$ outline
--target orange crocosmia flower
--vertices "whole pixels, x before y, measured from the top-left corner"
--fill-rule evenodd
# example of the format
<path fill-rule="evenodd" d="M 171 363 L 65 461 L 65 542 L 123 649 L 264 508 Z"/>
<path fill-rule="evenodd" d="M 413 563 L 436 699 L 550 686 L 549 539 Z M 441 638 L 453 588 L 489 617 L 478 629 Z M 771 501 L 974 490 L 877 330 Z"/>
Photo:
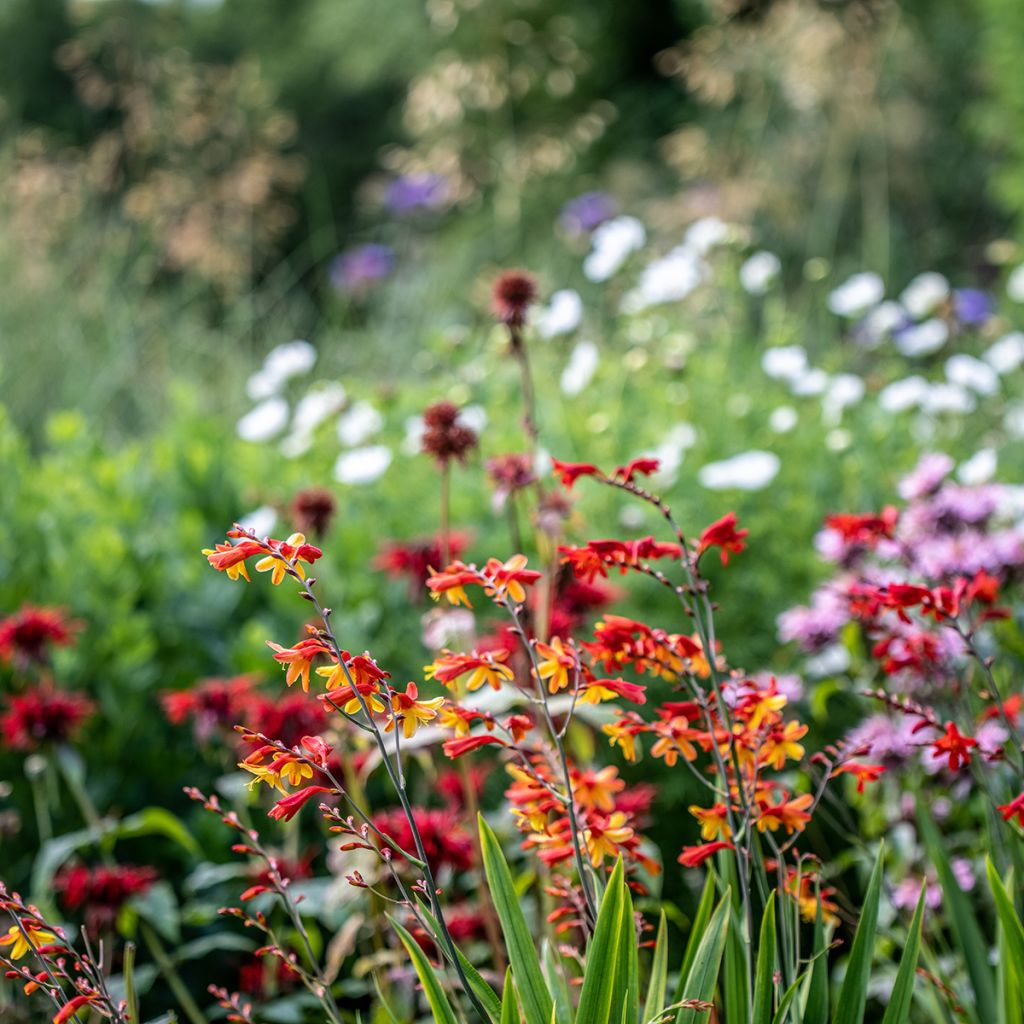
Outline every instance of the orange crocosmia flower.
<path fill-rule="evenodd" d="M 603 479 L 604 475 L 600 469 L 590 463 L 571 463 L 552 458 L 553 472 L 558 475 L 563 486 L 570 489 L 581 476 L 593 476 Z"/>
<path fill-rule="evenodd" d="M 336 709 L 341 708 L 346 714 L 355 715 L 362 709 L 357 694 L 362 696 L 370 711 L 374 713 L 383 713 L 386 709 L 383 696 L 377 683 L 372 681 L 358 682 L 355 687 L 347 685 L 335 688 L 326 694 L 319 695 L 319 699 L 323 701 Z"/>
<path fill-rule="evenodd" d="M 448 703 L 441 708 L 438 724 L 444 728 L 449 728 L 454 730 L 456 738 L 465 737 L 469 735 L 472 725 L 481 718 L 481 713 L 475 710 L 467 709 Z"/>
<path fill-rule="evenodd" d="M 289 795 L 278 801 L 268 813 L 269 817 L 278 820 L 290 821 L 314 795 L 325 793 L 334 793 L 333 788 L 320 786 L 308 786 Z"/>
<path fill-rule="evenodd" d="M 615 802 L 614 795 L 625 790 L 626 781 L 618 777 L 618 770 L 613 764 L 596 771 L 589 769 L 575 774 L 572 780 L 573 792 L 576 799 L 581 806 L 607 813 L 614 811 Z"/>
<path fill-rule="evenodd" d="M 627 815 L 621 811 L 616 811 L 605 817 L 596 814 L 589 819 L 589 827 L 584 829 L 584 840 L 592 866 L 596 868 L 600 866 L 606 856 L 616 857 L 622 845 L 634 837 L 634 830 L 627 825 Z"/>
<path fill-rule="evenodd" d="M 962 767 L 971 763 L 970 749 L 977 746 L 977 741 L 972 737 L 961 734 L 953 721 L 946 724 L 945 735 L 932 743 L 933 758 L 948 757 L 948 766 L 951 771 L 956 772 Z"/>
<path fill-rule="evenodd" d="M 626 465 L 617 467 L 613 472 L 613 478 L 622 483 L 629 484 L 634 482 L 635 475 L 650 475 L 657 472 L 660 466 L 659 459 L 652 457 L 641 457 L 631 461 Z"/>
<path fill-rule="evenodd" d="M 52 1024 L 65 1024 L 73 1019 L 79 1011 L 89 1004 L 97 1002 L 101 997 L 96 993 L 90 994 L 81 994 L 77 995 L 67 1002 L 52 1018 Z"/>
<path fill-rule="evenodd" d="M 728 821 L 728 808 L 724 803 L 718 802 L 710 808 L 705 809 L 697 805 L 691 805 L 688 810 L 699 822 L 701 826 L 701 837 L 707 841 L 712 841 L 720 838 L 726 840 L 731 839 L 731 831 Z"/>
<path fill-rule="evenodd" d="M 698 542 L 697 552 L 699 556 L 713 546 L 720 548 L 720 554 L 722 565 L 728 565 L 730 553 L 740 553 L 746 548 L 743 539 L 747 536 L 749 531 L 745 529 L 737 529 L 737 518 L 735 512 L 731 512 L 706 528 L 701 535 Z"/>
<path fill-rule="evenodd" d="M 440 657 L 423 668 L 427 679 L 435 678 L 446 686 L 465 674 L 470 674 L 466 684 L 468 692 L 474 692 L 486 684 L 496 691 L 500 689 L 502 682 L 512 681 L 515 673 L 506 663 L 512 654 L 507 650 L 500 650 L 480 654 L 475 651 L 471 654 L 455 653 L 445 650 Z"/>
<path fill-rule="evenodd" d="M 513 714 L 506 720 L 505 727 L 507 731 L 511 734 L 515 743 L 520 743 L 525 737 L 534 727 L 534 721 L 529 715 L 521 714 Z"/>
<path fill-rule="evenodd" d="M 250 578 L 244 561 L 253 555 L 261 553 L 264 549 L 259 543 L 248 540 L 235 544 L 224 542 L 217 543 L 214 549 L 203 549 L 202 553 L 207 556 L 209 564 L 216 570 L 226 572 L 230 579 L 235 580 L 240 577 L 249 582 Z"/>
<path fill-rule="evenodd" d="M 1018 825 L 1024 827 L 1024 791 L 1007 804 L 1001 805 L 997 808 L 1007 822 L 1016 817 Z"/>
<path fill-rule="evenodd" d="M 535 650 L 540 659 L 535 671 L 540 680 L 547 681 L 549 692 L 553 694 L 570 685 L 569 674 L 577 665 L 575 656 L 571 649 L 567 649 L 560 637 L 555 637 L 550 644 L 539 641 L 535 643 Z"/>
<path fill-rule="evenodd" d="M 443 745 L 444 754 L 453 760 L 486 745 L 496 745 L 504 747 L 509 746 L 503 740 L 492 735 L 482 735 L 448 740 Z"/>
<path fill-rule="evenodd" d="M 503 563 L 494 558 L 488 560 L 484 570 L 486 577 L 492 582 L 484 588 L 486 594 L 502 599 L 506 597 L 517 605 L 526 601 L 526 587 L 531 586 L 543 576 L 540 572 L 526 569 L 527 557 L 521 554 L 516 554 Z"/>
<path fill-rule="evenodd" d="M 838 766 L 832 773 L 832 778 L 845 774 L 855 775 L 857 781 L 856 788 L 857 793 L 864 793 L 866 783 L 878 781 L 887 769 L 881 765 L 863 764 L 855 761 L 851 761 Z"/>
<path fill-rule="evenodd" d="M 294 755 L 282 754 L 271 762 L 268 766 L 268 771 L 279 775 L 282 780 L 294 787 L 301 785 L 303 780 L 313 778 L 314 772 L 312 766 L 304 761 L 297 759 Z"/>
<path fill-rule="evenodd" d="M 364 693 L 363 686 L 371 683 L 374 687 L 382 680 L 391 678 L 390 674 L 380 668 L 368 653 L 353 657 L 346 651 L 342 651 L 342 661 L 330 666 L 321 667 L 316 670 L 317 674 L 327 679 L 326 687 L 329 691 L 348 683 L 349 677 L 360 688 L 360 692 Z"/>
<path fill-rule="evenodd" d="M 732 850 L 736 848 L 732 844 L 723 840 L 710 843 L 684 847 L 677 861 L 685 867 L 697 867 L 721 850 L 727 849 Z"/>
<path fill-rule="evenodd" d="M 773 678 L 770 684 L 766 689 L 756 691 L 746 696 L 740 701 L 737 711 L 744 719 L 747 728 L 752 731 L 757 731 L 768 718 L 776 716 L 787 704 L 787 699 L 784 695 L 777 692 L 775 682 Z"/>
<path fill-rule="evenodd" d="M 462 605 L 467 608 L 473 608 L 465 592 L 465 586 L 472 584 L 479 584 L 481 581 L 477 573 L 460 561 L 455 561 L 440 573 L 433 569 L 429 570 L 430 575 L 426 584 L 432 598 L 438 601 L 442 593 L 451 605 Z"/>
<path fill-rule="evenodd" d="M 609 738 L 609 746 L 619 746 L 625 759 L 631 762 L 636 762 L 638 754 L 636 740 L 637 736 L 649 730 L 648 724 L 635 712 L 629 712 L 616 722 L 603 724 L 602 730 Z"/>
<path fill-rule="evenodd" d="M 688 762 L 695 761 L 698 755 L 693 741 L 701 739 L 704 734 L 690 727 L 689 721 L 683 717 L 675 717 L 656 723 L 653 730 L 658 737 L 650 750 L 653 757 L 664 757 L 666 764 L 670 767 L 675 765 L 680 755 Z"/>
<path fill-rule="evenodd" d="M 406 739 L 411 739 L 420 726 L 435 719 L 445 703 L 445 698 L 441 696 L 424 700 L 418 699 L 418 686 L 413 682 L 409 682 L 404 693 L 396 690 L 391 694 L 392 714 L 385 724 L 385 731 L 391 732 L 397 721 L 401 721 L 403 733 Z"/>
<path fill-rule="evenodd" d="M 271 583 L 279 586 L 291 567 L 300 579 L 305 579 L 305 572 L 301 564 L 302 560 L 311 564 L 323 555 L 320 549 L 306 543 L 304 534 L 294 533 L 285 541 L 269 541 L 272 553 L 259 560 L 254 566 L 258 572 L 271 572 Z"/>
<path fill-rule="evenodd" d="M 275 652 L 273 659 L 281 663 L 286 672 L 286 683 L 290 688 L 296 680 L 301 680 L 303 691 L 309 692 L 310 671 L 313 659 L 320 655 L 329 654 L 329 649 L 315 637 L 308 637 L 289 649 L 267 640 L 267 645 Z"/>
<path fill-rule="evenodd" d="M 795 721 L 791 721 L 772 729 L 760 750 L 761 763 L 769 764 L 776 770 L 782 770 L 787 759 L 798 761 L 804 756 L 805 749 L 798 741 L 804 737 L 808 731 L 808 726 Z"/>
<path fill-rule="evenodd" d="M 811 817 L 807 810 L 813 803 L 813 796 L 808 793 L 791 799 L 784 799 L 774 804 L 765 803 L 760 809 L 760 814 L 756 822 L 758 830 L 762 832 L 769 831 L 774 832 L 783 826 L 789 834 L 803 830 Z"/>
<path fill-rule="evenodd" d="M 642 704 L 646 703 L 645 686 L 631 683 L 623 679 L 601 679 L 592 681 L 584 688 L 578 698 L 581 703 L 596 704 L 619 697 L 636 704 Z"/>
<path fill-rule="evenodd" d="M 6 934 L 0 937 L 0 946 L 12 946 L 8 954 L 12 960 L 19 960 L 29 952 L 56 942 L 58 937 L 54 932 L 44 929 L 29 921 L 23 919 L 20 926 L 12 925 Z"/>

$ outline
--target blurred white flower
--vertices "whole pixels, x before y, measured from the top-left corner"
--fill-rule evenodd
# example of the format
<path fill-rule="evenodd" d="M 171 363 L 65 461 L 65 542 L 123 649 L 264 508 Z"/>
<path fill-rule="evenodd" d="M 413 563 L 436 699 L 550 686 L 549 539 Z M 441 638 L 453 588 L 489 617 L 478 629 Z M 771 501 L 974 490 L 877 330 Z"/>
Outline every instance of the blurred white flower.
<path fill-rule="evenodd" d="M 828 432 L 825 439 L 826 446 L 829 450 L 837 452 L 845 450 L 851 446 L 853 442 L 852 434 L 848 430 L 841 428 L 836 428 Z"/>
<path fill-rule="evenodd" d="M 963 353 L 959 353 L 950 357 L 945 364 L 945 375 L 950 382 L 972 390 L 981 395 L 989 396 L 999 392 L 999 378 L 997 373 L 988 363 Z"/>
<path fill-rule="evenodd" d="M 776 433 L 787 433 L 793 429 L 797 425 L 798 419 L 798 415 L 796 409 L 791 406 L 785 405 L 774 409 L 770 415 L 769 420 L 769 426 Z"/>
<path fill-rule="evenodd" d="M 994 449 L 988 448 L 982 448 L 957 468 L 957 478 L 966 486 L 978 486 L 988 482 L 994 477 L 997 467 L 997 455 Z"/>
<path fill-rule="evenodd" d="M 642 248 L 646 240 L 646 234 L 643 224 L 636 218 L 629 216 L 620 216 L 604 223 L 594 231 L 592 238 L 593 248 L 584 261 L 583 268 L 585 276 L 591 281 L 600 282 L 606 281 L 618 271 L 630 254 Z"/>
<path fill-rule="evenodd" d="M 341 483 L 352 484 L 363 484 L 375 481 L 385 472 L 391 463 L 393 456 L 391 450 L 385 445 L 374 445 L 354 449 L 339 456 L 334 467 L 334 478 Z"/>
<path fill-rule="evenodd" d="M 287 424 L 289 417 L 289 404 L 284 398 L 272 397 L 262 402 L 239 420 L 236 428 L 239 437 L 246 441 L 257 442 L 270 440 L 281 433 Z"/>
<path fill-rule="evenodd" d="M 384 425 L 384 419 L 380 412 L 371 404 L 364 400 L 357 402 L 339 418 L 337 426 L 337 434 L 340 443 L 346 446 L 353 447 L 360 445 L 382 429 Z"/>
<path fill-rule="evenodd" d="M 1007 280 L 1006 291 L 1009 298 L 1015 302 L 1024 302 L 1024 263 L 1014 269 L 1010 274 Z"/>
<path fill-rule="evenodd" d="M 277 522 L 277 512 L 270 506 L 261 506 L 239 519 L 238 523 L 243 529 L 250 530 L 260 539 L 270 536 Z"/>
<path fill-rule="evenodd" d="M 823 369 L 810 367 L 802 373 L 790 379 L 789 384 L 791 393 L 797 396 L 812 396 L 822 394 L 830 382 L 827 374 Z"/>
<path fill-rule="evenodd" d="M 718 462 L 708 464 L 701 468 L 698 474 L 699 481 L 703 487 L 712 490 L 735 489 L 753 491 L 762 489 L 772 482 L 780 468 L 780 461 L 777 455 L 768 451 L 752 450 Z"/>
<path fill-rule="evenodd" d="M 865 392 L 865 385 L 863 380 L 858 376 L 849 373 L 835 375 L 829 382 L 822 399 L 823 416 L 827 422 L 834 425 L 839 422 L 845 409 L 858 403 L 863 399 Z"/>
<path fill-rule="evenodd" d="M 479 404 L 471 404 L 460 408 L 456 422 L 472 430 L 479 435 L 484 431 L 488 423 L 488 416 L 485 408 Z"/>
<path fill-rule="evenodd" d="M 262 369 L 249 377 L 246 383 L 245 390 L 248 397 L 254 401 L 259 401 L 272 396 L 279 390 L 282 382 Z"/>
<path fill-rule="evenodd" d="M 467 648 L 474 645 L 475 629 L 475 617 L 472 611 L 462 608 L 454 608 L 434 607 L 421 618 L 422 642 L 426 648 L 433 651 L 439 651 L 445 648 Z"/>
<path fill-rule="evenodd" d="M 312 434 L 301 432 L 293 432 L 286 436 L 280 443 L 280 450 L 283 455 L 288 458 L 297 458 L 307 453 L 312 446 L 313 440 Z"/>
<path fill-rule="evenodd" d="M 820 678 L 844 672 L 850 665 L 851 661 L 849 652 L 843 644 L 836 643 L 824 649 L 812 657 L 807 658 L 804 662 L 804 670 L 806 675 L 816 678 Z"/>
<path fill-rule="evenodd" d="M 950 286 L 948 280 L 941 274 L 934 272 L 926 272 L 915 277 L 906 287 L 900 297 L 900 301 L 908 313 L 915 319 L 921 319 L 932 313 L 950 294 Z"/>
<path fill-rule="evenodd" d="M 928 392 L 929 386 L 925 379 L 917 375 L 909 377 L 893 382 L 883 388 L 878 397 L 879 406 L 886 412 L 893 413 L 901 412 L 922 404 Z"/>
<path fill-rule="evenodd" d="M 862 272 L 853 275 L 828 295 L 828 308 L 837 315 L 849 318 L 860 315 L 879 303 L 884 296 L 884 283 L 878 274 L 871 272 Z"/>
<path fill-rule="evenodd" d="M 1024 438 L 1024 403 L 1018 402 L 1013 404 L 1009 407 L 1004 415 L 1003 425 L 1008 434 L 1017 438 Z"/>
<path fill-rule="evenodd" d="M 323 382 L 312 387 L 296 404 L 291 423 L 291 428 L 294 434 L 310 434 L 326 419 L 340 410 L 344 405 L 347 399 L 346 391 L 340 383 L 332 382 Z"/>
<path fill-rule="evenodd" d="M 925 412 L 934 414 L 943 413 L 953 413 L 968 414 L 976 409 L 976 401 L 969 391 L 958 384 L 941 382 L 929 385 L 921 405 Z"/>
<path fill-rule="evenodd" d="M 800 345 L 789 345 L 770 348 L 764 351 L 761 360 L 762 369 L 766 375 L 774 379 L 791 380 L 800 376 L 806 371 L 808 365 L 806 351 Z"/>
<path fill-rule="evenodd" d="M 984 354 L 982 358 L 999 374 L 1004 374 L 1012 372 L 1024 364 L 1024 332 L 1012 332 L 997 340 Z"/>
<path fill-rule="evenodd" d="M 684 245 L 673 249 L 662 258 L 651 263 L 643 269 L 638 285 L 623 297 L 622 308 L 625 313 L 636 313 L 653 305 L 681 300 L 691 293 L 701 282 L 704 271 L 700 255 L 694 248 Z"/>
<path fill-rule="evenodd" d="M 564 289 L 554 292 L 547 308 L 540 312 L 536 325 L 536 331 L 542 338 L 549 338 L 574 331 L 581 322 L 583 310 L 582 300 L 576 290 Z"/>
<path fill-rule="evenodd" d="M 936 317 L 907 327 L 895 336 L 895 346 L 900 353 L 910 358 L 931 354 L 943 347 L 949 336 L 949 328 L 945 322 Z"/>
<path fill-rule="evenodd" d="M 405 435 L 400 447 L 402 453 L 411 456 L 421 453 L 422 441 L 426 428 L 423 416 L 410 416 L 405 423 Z"/>
<path fill-rule="evenodd" d="M 900 305 L 893 301 L 885 301 L 867 313 L 859 325 L 859 338 L 863 344 L 870 348 L 876 347 L 887 337 L 903 324 L 906 318 L 906 313 Z"/>
<path fill-rule="evenodd" d="M 730 234 L 730 227 L 718 217 L 704 217 L 691 224 L 684 235 L 684 244 L 701 255 L 707 254 L 711 249 L 728 241 Z"/>
<path fill-rule="evenodd" d="M 739 277 L 742 288 L 749 294 L 755 296 L 764 295 L 781 270 L 781 263 L 778 256 L 768 251 L 758 251 L 751 256 L 740 266 Z"/>
<path fill-rule="evenodd" d="M 590 382 L 599 364 L 599 351 L 593 342 L 584 340 L 579 342 L 574 348 L 560 378 L 560 388 L 564 394 L 572 396 L 580 394 Z"/>

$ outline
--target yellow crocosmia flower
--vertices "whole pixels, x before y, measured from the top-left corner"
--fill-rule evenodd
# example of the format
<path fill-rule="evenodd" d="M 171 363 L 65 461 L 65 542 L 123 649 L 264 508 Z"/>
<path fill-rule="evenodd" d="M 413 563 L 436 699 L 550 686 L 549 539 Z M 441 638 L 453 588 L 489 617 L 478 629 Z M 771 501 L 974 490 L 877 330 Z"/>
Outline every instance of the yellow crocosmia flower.
<path fill-rule="evenodd" d="M 627 818 L 624 812 L 617 811 L 607 817 L 602 823 L 592 822 L 591 827 L 584 830 L 584 838 L 592 866 L 596 868 L 600 866 L 606 856 L 616 857 L 618 853 L 620 845 L 633 837 L 633 829 L 626 825 Z"/>
<path fill-rule="evenodd" d="M 13 925 L 4 936 L 0 937 L 0 946 L 12 946 L 9 955 L 12 960 L 19 960 L 30 951 L 57 941 L 57 937 L 53 932 L 35 927 L 28 923 L 23 922 L 21 927 Z"/>
<path fill-rule="evenodd" d="M 262 782 L 283 793 L 288 793 L 279 773 L 266 766 L 242 762 L 237 766 L 253 774 L 253 778 L 248 785 L 249 790 Z"/>
<path fill-rule="evenodd" d="M 313 778 L 313 769 L 311 765 L 301 762 L 289 762 L 283 766 L 280 771 L 281 777 L 290 785 L 294 787 L 301 785 L 303 779 L 309 778 Z"/>
<path fill-rule="evenodd" d="M 714 841 L 719 838 L 728 842 L 731 838 L 731 830 L 728 824 L 726 804 L 717 802 L 713 807 L 706 809 L 696 805 L 691 805 L 688 810 L 701 823 L 701 837 L 706 841 Z"/>
<path fill-rule="evenodd" d="M 414 683 L 408 683 L 405 693 L 397 691 L 392 694 L 392 713 L 385 726 L 385 731 L 392 731 L 396 721 L 401 720 L 404 736 L 408 739 L 412 738 L 419 726 L 435 719 L 445 703 L 445 697 L 438 697 L 422 701 L 418 699 L 418 689 Z"/>
<path fill-rule="evenodd" d="M 572 654 L 566 650 L 560 637 L 555 637 L 550 644 L 537 642 L 535 647 L 539 660 L 536 671 L 540 679 L 547 682 L 549 691 L 553 694 L 570 685 L 569 673 L 575 666 L 575 660 Z"/>

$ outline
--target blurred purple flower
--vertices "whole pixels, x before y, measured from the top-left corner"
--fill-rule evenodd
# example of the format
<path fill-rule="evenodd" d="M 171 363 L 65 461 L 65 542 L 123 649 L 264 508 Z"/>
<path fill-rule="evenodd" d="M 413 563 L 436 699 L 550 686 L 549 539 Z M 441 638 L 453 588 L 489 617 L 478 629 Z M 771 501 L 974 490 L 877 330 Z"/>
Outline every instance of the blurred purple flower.
<path fill-rule="evenodd" d="M 337 255 L 331 262 L 328 273 L 330 283 L 334 289 L 345 294 L 354 295 L 362 295 L 375 285 L 387 278 L 393 272 L 395 260 L 393 250 L 385 245 L 370 243 L 348 249 Z"/>
<path fill-rule="evenodd" d="M 602 224 L 615 216 L 618 208 L 614 200 L 608 193 L 601 191 L 591 191 L 582 194 L 568 201 L 564 206 L 559 217 L 559 223 L 566 232 L 573 235 L 589 234 Z"/>
<path fill-rule="evenodd" d="M 913 470 L 899 482 L 898 490 L 901 497 L 908 501 L 917 499 L 935 491 L 952 470 L 955 464 L 949 456 L 943 453 L 925 453 Z"/>
<path fill-rule="evenodd" d="M 400 176 L 392 181 L 385 192 L 384 203 L 390 211 L 398 215 L 404 215 L 426 210 L 436 209 L 444 205 L 448 197 L 448 181 L 443 175 L 425 172 L 420 172 Z"/>
<path fill-rule="evenodd" d="M 966 288 L 954 290 L 954 309 L 957 320 L 963 325 L 974 326 L 983 324 L 991 316 L 993 309 L 992 301 L 987 293 L 979 289 Z"/>

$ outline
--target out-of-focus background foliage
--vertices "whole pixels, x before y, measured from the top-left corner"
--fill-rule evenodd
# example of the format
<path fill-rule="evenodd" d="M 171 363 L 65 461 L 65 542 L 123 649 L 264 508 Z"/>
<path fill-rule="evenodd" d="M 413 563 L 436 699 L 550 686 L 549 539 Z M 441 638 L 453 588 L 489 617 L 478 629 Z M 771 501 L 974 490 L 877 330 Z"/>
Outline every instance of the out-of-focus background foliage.
<path fill-rule="evenodd" d="M 440 397 L 472 408 L 483 455 L 455 474 L 453 516 L 478 557 L 511 552 L 506 519 L 493 511 L 483 458 L 521 447 L 516 374 L 486 304 L 498 268 L 528 266 L 542 283 L 534 355 L 545 449 L 609 466 L 654 450 L 669 466 L 660 484 L 691 528 L 735 508 L 752 533 L 745 565 L 715 581 L 732 664 L 789 671 L 796 655 L 778 644 L 776 618 L 824 575 L 811 541 L 825 513 L 880 508 L 924 449 L 949 451 L 967 482 L 1020 479 L 1024 430 L 1021 245 L 1024 240 L 1024 8 L 1015 0 L 521 0 L 177 0 L 4 0 L 0 19 L 0 617 L 28 602 L 64 606 L 82 625 L 75 650 L 57 652 L 54 677 L 99 706 L 77 754 L 41 763 L 0 745 L 0 836 L 3 874 L 34 893 L 85 844 L 74 779 L 104 815 L 130 815 L 158 805 L 188 821 L 193 842 L 154 812 L 117 849 L 185 882 L 136 910 L 196 943 L 179 965 L 196 993 L 210 980 L 209 949 L 241 957 L 221 941 L 213 886 L 226 846 L 180 794 L 186 782 L 208 786 L 231 770 L 232 752 L 166 721 L 159 696 L 209 677 L 255 671 L 280 693 L 262 641 L 293 642 L 304 611 L 268 588 L 229 588 L 197 555 L 240 516 L 279 536 L 290 532 L 293 495 L 313 484 L 330 488 L 338 506 L 321 577 L 337 608 L 336 627 L 401 677 L 416 678 L 428 656 L 408 587 L 369 567 L 382 540 L 428 536 L 437 529 L 436 470 L 416 447 L 416 416 Z M 834 739 L 862 713 L 825 669 L 811 717 L 819 738 Z M 591 495 L 576 512 L 594 535 L 655 529 L 656 523 L 620 517 L 619 503 Z M 658 782 L 663 822 L 689 801 L 679 775 Z M 923 271 L 945 275 L 923 299 L 900 294 Z M 325 935 L 349 911 L 321 894 Z M 702 472 L 745 451 L 765 458 L 730 469 Z M 866 271 L 868 297 L 835 289 Z M 635 595 L 637 607 L 656 620 L 661 596 Z M 39 822 L 40 793 L 52 802 L 51 834 Z M 789 368 L 768 370 L 771 349 L 789 351 Z M 16 673 L 1 680 L 5 699 L 27 684 Z M 278 347 L 296 338 L 313 345 L 285 358 Z M 354 973 L 353 999 L 366 998 L 366 976 Z M 167 835 L 159 853 L 139 836 Z M 654 835 L 678 846 L 672 825 Z M 303 1020 L 287 1006 L 275 1020 Z M 678 876 L 665 889 L 685 899 Z"/>

